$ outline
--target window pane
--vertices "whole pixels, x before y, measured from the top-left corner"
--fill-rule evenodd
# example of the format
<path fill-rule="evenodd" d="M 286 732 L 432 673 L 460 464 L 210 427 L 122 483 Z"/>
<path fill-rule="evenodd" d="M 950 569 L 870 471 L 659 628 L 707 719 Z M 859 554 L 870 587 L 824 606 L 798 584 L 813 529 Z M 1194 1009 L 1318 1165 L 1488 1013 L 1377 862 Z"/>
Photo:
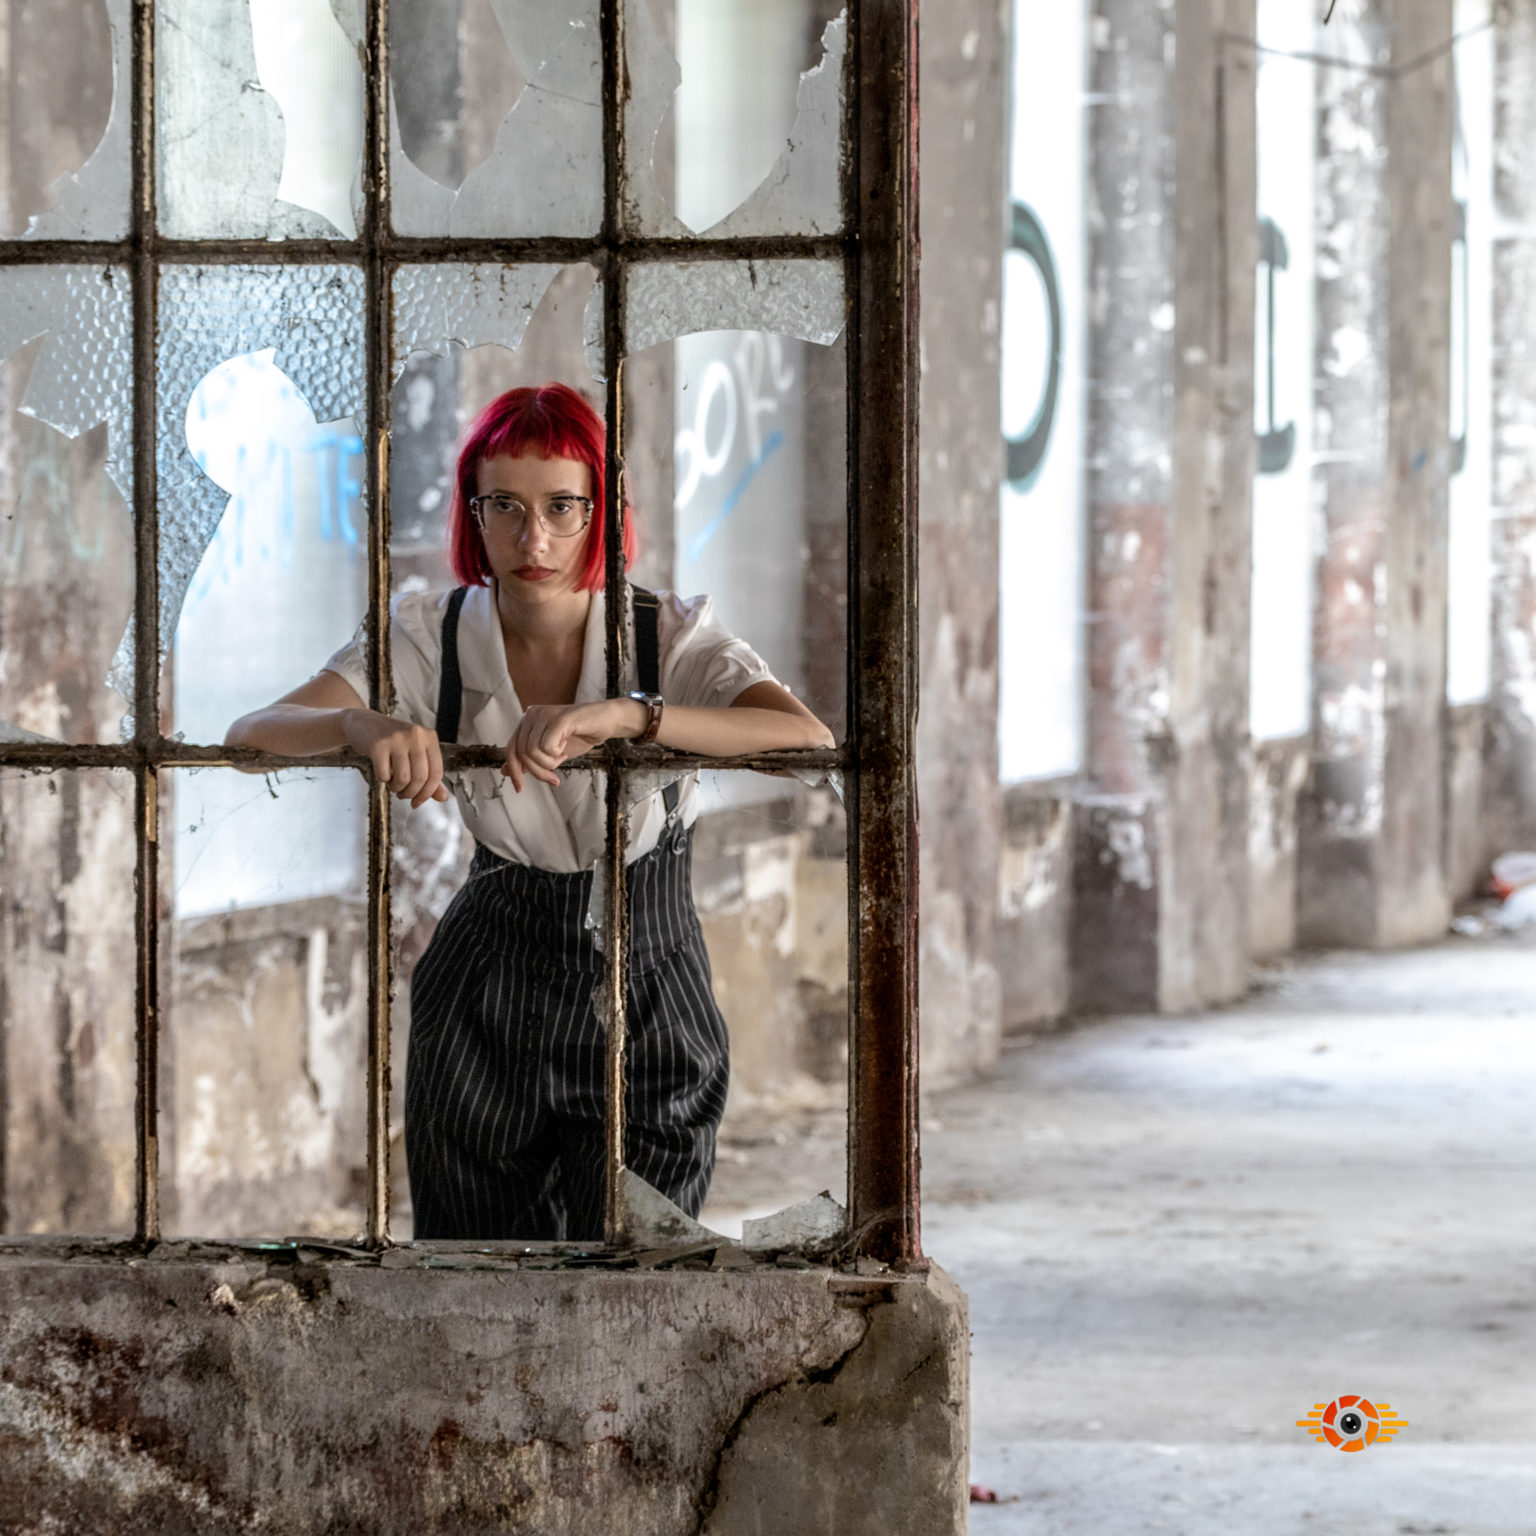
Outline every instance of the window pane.
<path fill-rule="evenodd" d="M 1312 596 L 1315 564 L 1312 523 L 1315 234 L 1313 136 L 1296 128 L 1314 119 L 1315 65 L 1261 52 L 1257 77 L 1258 187 L 1261 245 L 1256 314 L 1255 377 L 1255 429 L 1258 439 L 1258 471 L 1254 483 L 1250 719 L 1255 738 L 1271 739 L 1303 735 L 1311 725 Z M 1313 46 L 1313 16 L 1283 0 L 1259 0 L 1257 25 L 1260 43 L 1269 49 L 1305 52 Z"/>
<path fill-rule="evenodd" d="M 231 718 L 303 682 L 349 636 L 365 610 L 367 532 L 361 502 L 365 460 L 354 421 L 362 408 L 362 275 L 355 267 L 168 267 L 162 275 L 159 396 L 160 558 L 162 643 L 180 621 L 176 701 L 186 739 L 218 742 Z"/>
<path fill-rule="evenodd" d="M 841 227 L 840 184 L 846 10 L 819 0 L 625 0 L 626 38 L 631 89 L 625 126 L 631 162 L 627 187 L 627 217 L 642 232 L 674 235 L 697 231 L 711 237 L 777 233 L 831 234 Z"/>
<path fill-rule="evenodd" d="M 591 0 L 411 0 L 390 6 L 392 99 L 391 206 L 394 229 L 408 235 L 594 236 L 601 227 L 603 202 L 600 5 Z"/>
<path fill-rule="evenodd" d="M 131 0 L 36 0 L 11 7 L 0 31 L 0 161 L 0 235 L 56 239 L 117 240 L 128 232 Z"/>
<path fill-rule="evenodd" d="M 359 775 L 345 770 L 316 770 L 264 778 L 225 770 L 181 770 L 163 774 L 160 818 L 163 918 L 169 926 L 171 962 L 163 985 L 161 1114 L 163 1227 L 169 1233 L 217 1237 L 303 1233 L 338 1240 L 352 1239 L 365 1227 L 367 1022 L 366 792 Z"/>
<path fill-rule="evenodd" d="M 160 227 L 175 238 L 355 238 L 362 205 L 361 184 L 364 79 L 360 57 L 363 0 L 210 0 L 160 0 L 156 7 L 157 189 Z"/>
<path fill-rule="evenodd" d="M 694 624 L 707 622 L 697 600 L 707 596 L 712 621 L 743 642 L 841 738 L 845 711 L 847 580 L 845 356 L 841 339 L 842 293 L 836 269 L 793 262 L 756 264 L 758 286 L 747 285 L 745 268 L 662 266 L 638 269 L 631 275 L 626 458 L 643 541 L 633 579 L 678 599 Z M 748 794 L 755 780 L 742 778 L 737 793 Z M 716 680 L 723 686 L 733 673 L 725 666 Z"/>
<path fill-rule="evenodd" d="M 1082 764 L 1085 702 L 1083 657 L 1086 259 L 1085 188 L 1087 181 L 1085 90 L 1088 4 L 1075 0 L 1039 7 L 1020 3 L 1015 6 L 1009 244 L 1003 262 L 1002 400 L 1005 473 L 1000 506 L 999 773 L 1005 783 L 1074 773 Z"/>
<path fill-rule="evenodd" d="M 744 1221 L 766 1216 L 826 1191 L 840 1204 L 845 1203 L 848 992 L 846 825 L 839 789 L 829 783 L 812 788 L 797 781 L 706 771 L 681 799 L 682 818 L 697 814 L 692 840 L 692 889 L 712 970 L 712 992 L 730 1032 L 730 1091 L 719 1139 L 718 1158 L 701 1219 L 710 1229 L 738 1236 Z M 748 776 L 762 789 L 745 797 L 737 785 Z M 637 1061 L 635 1021 L 631 1021 L 629 1061 Z"/>
<path fill-rule="evenodd" d="M 1489 0 L 1458 0 L 1455 15 L 1457 42 L 1455 60 L 1457 124 L 1453 161 L 1453 192 L 1458 205 L 1459 237 L 1453 246 L 1451 354 L 1452 462 L 1449 509 L 1448 698 L 1458 705 L 1487 697 L 1491 662 L 1492 353 L 1494 33 L 1489 26 Z"/>
<path fill-rule="evenodd" d="M 80 743 L 117 740 L 132 685 L 131 651 L 124 648 L 113 670 L 133 606 L 133 534 L 129 508 L 131 307 L 128 275 L 123 269 L 39 266 L 0 269 L 0 624 L 6 663 L 0 671 L 0 730 Z"/>
<path fill-rule="evenodd" d="M 42 774 L 0 773 L 0 975 L 0 1209 L 0 1232 L 130 1234 L 134 1228 L 136 1051 L 135 1033 L 134 800 L 132 776 L 106 769 Z"/>
<path fill-rule="evenodd" d="M 526 1186 L 528 1168 L 548 1173 L 560 1157 L 539 1116 L 555 1113 L 545 1092 L 518 1074 L 519 1063 L 541 1063 L 560 1078 L 566 1159 L 586 1196 L 601 1188 L 602 1048 L 592 1001 L 602 963 L 586 924 L 600 921 L 601 901 L 593 897 L 593 867 L 602 854 L 605 819 L 602 778 L 578 775 L 558 800 L 532 784 L 519 796 L 493 769 L 453 776 L 454 802 L 411 808 L 395 802 L 392 880 L 397 987 L 394 1002 L 395 1097 L 391 1121 L 397 1149 L 393 1234 L 536 1240 L 600 1235 L 581 1225 L 583 1206 L 554 1189 L 547 1198 Z M 395 338 L 399 375 L 392 401 L 392 569 L 403 624 L 415 626 L 431 656 L 425 667 L 397 647 L 397 715 L 435 724 L 442 595 L 456 583 L 447 559 L 456 449 L 471 419 L 508 388 L 559 381 L 571 384 L 599 411 L 604 393 L 586 371 L 583 317 L 596 275 L 589 266 L 451 266 L 404 268 L 395 287 Z M 464 693 L 459 742 L 504 745 L 517 721 L 498 618 L 486 587 L 475 587 L 460 619 L 459 644 Z M 474 1155 L 457 1169 L 444 1166 L 441 1127 L 462 1113 L 475 1123 Z M 593 606 L 588 683 L 601 695 L 606 683 L 601 605 Z M 493 1178 L 480 1170 L 497 1150 L 506 1150 L 518 1177 L 491 1201 Z M 558 985 L 548 974 L 554 952 L 564 954 Z M 528 900 L 544 903 L 544 918 L 530 924 Z"/>

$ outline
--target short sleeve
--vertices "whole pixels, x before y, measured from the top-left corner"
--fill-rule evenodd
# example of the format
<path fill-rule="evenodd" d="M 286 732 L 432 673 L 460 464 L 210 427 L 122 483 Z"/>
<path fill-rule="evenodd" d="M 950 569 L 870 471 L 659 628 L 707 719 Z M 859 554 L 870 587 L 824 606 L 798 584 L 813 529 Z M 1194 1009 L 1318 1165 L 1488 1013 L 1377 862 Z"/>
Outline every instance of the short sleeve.
<path fill-rule="evenodd" d="M 353 689 L 360 699 L 366 703 L 369 697 L 369 684 L 366 661 L 366 628 L 367 622 L 366 617 L 358 626 L 352 638 L 332 655 L 319 670 L 332 672 L 343 678 Z"/>
<path fill-rule="evenodd" d="M 658 628 L 662 696 L 669 702 L 685 707 L 726 707 L 756 682 L 777 681 L 764 660 L 743 640 L 733 635 L 718 618 L 709 597 L 682 599 L 673 594 L 658 594 L 661 598 Z"/>
<path fill-rule="evenodd" d="M 396 596 L 391 605 L 390 643 L 397 716 L 416 724 L 433 726 L 436 718 L 436 680 L 440 643 L 434 646 L 433 605 L 438 595 L 413 593 Z M 344 678 L 364 702 L 369 696 L 365 619 L 349 642 L 334 653 L 321 667 Z"/>

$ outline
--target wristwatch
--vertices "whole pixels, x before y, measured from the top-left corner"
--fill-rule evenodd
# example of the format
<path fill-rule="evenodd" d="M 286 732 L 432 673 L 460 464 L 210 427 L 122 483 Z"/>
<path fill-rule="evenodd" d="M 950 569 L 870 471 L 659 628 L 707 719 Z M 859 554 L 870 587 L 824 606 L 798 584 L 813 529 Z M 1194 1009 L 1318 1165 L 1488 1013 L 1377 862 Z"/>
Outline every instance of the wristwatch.
<path fill-rule="evenodd" d="M 636 745 L 642 745 L 655 741 L 661 721 L 664 704 L 662 696 L 654 693 L 640 692 L 630 692 L 627 697 L 645 705 L 649 713 L 644 732 L 634 739 Z"/>

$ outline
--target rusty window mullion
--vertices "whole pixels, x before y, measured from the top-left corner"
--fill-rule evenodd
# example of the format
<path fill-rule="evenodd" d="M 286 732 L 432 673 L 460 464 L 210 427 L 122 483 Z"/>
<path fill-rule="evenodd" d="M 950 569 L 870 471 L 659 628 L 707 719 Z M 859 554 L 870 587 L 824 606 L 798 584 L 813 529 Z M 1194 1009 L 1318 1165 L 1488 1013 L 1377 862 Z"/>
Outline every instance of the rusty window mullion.
<path fill-rule="evenodd" d="M 369 598 L 367 620 L 371 708 L 388 713 L 393 707 L 392 660 L 389 647 L 390 615 L 389 399 L 393 351 L 391 290 L 392 268 L 384 248 L 389 223 L 388 70 L 387 0 L 368 0 L 367 15 L 363 189 L 365 202 L 361 236 L 365 282 L 366 441 L 369 455 L 368 513 Z M 389 1245 L 390 1189 L 389 1148 L 391 983 L 389 859 L 391 844 L 391 818 L 388 788 L 369 773 L 368 893 L 367 1244 L 374 1249 Z"/>
<path fill-rule="evenodd" d="M 602 240 L 603 326 L 606 421 L 604 511 L 606 690 L 610 698 L 620 692 L 624 664 L 626 596 L 626 577 L 623 553 L 624 514 L 622 417 L 626 279 L 625 259 L 618 249 L 623 236 L 624 116 L 626 89 L 622 0 L 602 0 L 600 19 L 603 79 L 604 214 Z M 624 1097 L 628 962 L 628 920 L 625 878 L 628 825 L 625 797 L 626 769 L 621 754 L 610 754 L 606 769 L 605 842 L 602 863 L 604 968 L 600 983 L 600 1015 L 605 1026 L 604 1163 L 604 1240 L 614 1246 L 623 1239 Z"/>
<path fill-rule="evenodd" d="M 850 602 L 849 701 L 856 767 L 849 779 L 850 989 L 854 1001 L 850 1061 L 850 1220 L 859 1251 L 889 1262 L 919 1261 L 917 817 L 915 769 L 917 618 L 916 566 L 917 246 L 916 60 L 917 0 L 853 0 L 852 189 L 859 237 L 852 266 L 849 407 Z"/>
<path fill-rule="evenodd" d="M 159 995 L 159 785 L 157 759 L 161 733 L 159 711 L 159 599 L 156 441 L 158 288 L 157 207 L 154 167 L 154 9 L 152 0 L 134 0 L 132 49 L 131 202 L 130 242 L 133 297 L 133 421 L 135 585 L 134 741 L 136 873 L 135 918 L 135 1024 L 136 1046 L 135 1131 L 135 1242 L 146 1247 L 158 1240 L 160 1232 L 158 1129 Z"/>

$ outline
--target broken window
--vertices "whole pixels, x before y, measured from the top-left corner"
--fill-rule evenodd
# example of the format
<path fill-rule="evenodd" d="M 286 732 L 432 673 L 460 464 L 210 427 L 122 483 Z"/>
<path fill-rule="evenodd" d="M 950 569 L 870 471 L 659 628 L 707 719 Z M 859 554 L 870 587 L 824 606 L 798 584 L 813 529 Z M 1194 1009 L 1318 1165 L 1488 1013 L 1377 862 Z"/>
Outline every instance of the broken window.
<path fill-rule="evenodd" d="M 1003 280 L 1002 401 L 1005 471 L 1000 510 L 999 703 L 1000 776 L 1005 783 L 1076 773 L 1083 763 L 1085 720 L 1084 641 L 1084 519 L 1086 225 L 1083 190 L 1087 179 L 1086 71 L 1088 6 L 1081 0 L 1069 0 L 1016 20 L 1012 88 L 1011 195 Z M 1043 654 L 1057 659 L 1050 668 L 1038 665 Z"/>
<path fill-rule="evenodd" d="M 1315 18 L 1284 0 L 1258 0 L 1257 34 L 1261 50 L 1257 64 L 1257 157 L 1260 236 L 1255 339 L 1255 432 L 1257 438 L 1253 517 L 1250 722 L 1256 740 L 1303 736 L 1311 726 L 1312 596 L 1315 557 L 1312 524 L 1315 223 L 1313 137 L 1296 126 L 1314 121 L 1315 63 L 1286 55 L 1311 50 Z"/>
<path fill-rule="evenodd" d="M 1449 489 L 1447 698 L 1454 705 L 1487 698 L 1491 673 L 1491 508 L 1493 489 L 1493 252 L 1494 38 L 1488 0 L 1457 0 L 1455 11 L 1455 125 L 1453 141 L 1452 188 L 1455 201 L 1452 260 L 1451 363 L 1451 456 Z"/>
<path fill-rule="evenodd" d="M 624 1161 L 628 1073 L 645 1055 L 627 1012 L 648 938 L 628 921 L 627 855 L 675 789 L 698 828 L 691 896 L 714 931 L 718 995 L 743 1021 L 714 1213 L 741 1253 L 844 1246 L 890 1259 L 916 1255 L 912 487 L 914 210 L 907 101 L 889 87 L 909 65 L 909 20 L 882 16 L 855 37 L 842 7 L 659 0 L 444 0 L 383 8 L 351 0 L 160 0 L 134 58 L 127 0 L 102 0 L 69 67 L 90 81 L 32 166 L 12 143 L 2 207 L 33 246 L 0 245 L 0 417 L 7 502 L 43 482 L 7 528 L 0 837 L 78 907 L 65 937 L 8 907 L 1 1033 L 13 1065 L 30 1049 L 47 1065 L 3 1075 L 7 1229 L 341 1241 L 404 1235 L 401 1066 L 413 970 L 474 849 L 455 806 L 395 807 L 354 761 L 290 760 L 220 745 L 230 719 L 301 681 L 355 634 L 371 704 L 392 706 L 387 598 L 450 585 L 443 540 L 454 448 L 471 414 L 507 387 L 562 378 L 608 422 L 608 585 L 622 597 L 621 520 L 630 507 L 641 538 L 635 583 L 712 598 L 778 677 L 835 729 L 836 748 L 720 760 L 608 742 L 566 770 L 573 794 L 591 799 L 588 1007 L 602 1030 L 605 1137 L 598 1168 L 604 1240 L 625 1252 L 690 1230 Z M 13 1150 L 23 1111 L 80 1150 L 67 1199 L 16 1184 Z M 762 1190 L 749 1177 L 752 1138 L 791 1135 L 789 1113 L 813 1120 L 793 1188 Z M 635 665 L 623 603 L 606 604 L 599 669 L 610 688 Z M 491 748 L 451 747 L 450 776 L 496 779 Z M 93 1034 L 65 1016 L 110 976 L 111 1000 Z M 64 578 L 76 600 L 57 618 L 36 595 Z M 63 239 L 103 241 L 101 265 L 84 265 Z M 70 1129 L 92 1070 L 92 1130 Z M 9 639 L 26 625 L 52 637 L 28 651 Z"/>
<path fill-rule="evenodd" d="M 0 239 L 13 236 L 42 240 L 121 240 L 128 232 L 131 95 L 131 0 L 43 0 L 13 7 L 0 25 L 0 161 L 7 169 L 0 181 Z"/>

